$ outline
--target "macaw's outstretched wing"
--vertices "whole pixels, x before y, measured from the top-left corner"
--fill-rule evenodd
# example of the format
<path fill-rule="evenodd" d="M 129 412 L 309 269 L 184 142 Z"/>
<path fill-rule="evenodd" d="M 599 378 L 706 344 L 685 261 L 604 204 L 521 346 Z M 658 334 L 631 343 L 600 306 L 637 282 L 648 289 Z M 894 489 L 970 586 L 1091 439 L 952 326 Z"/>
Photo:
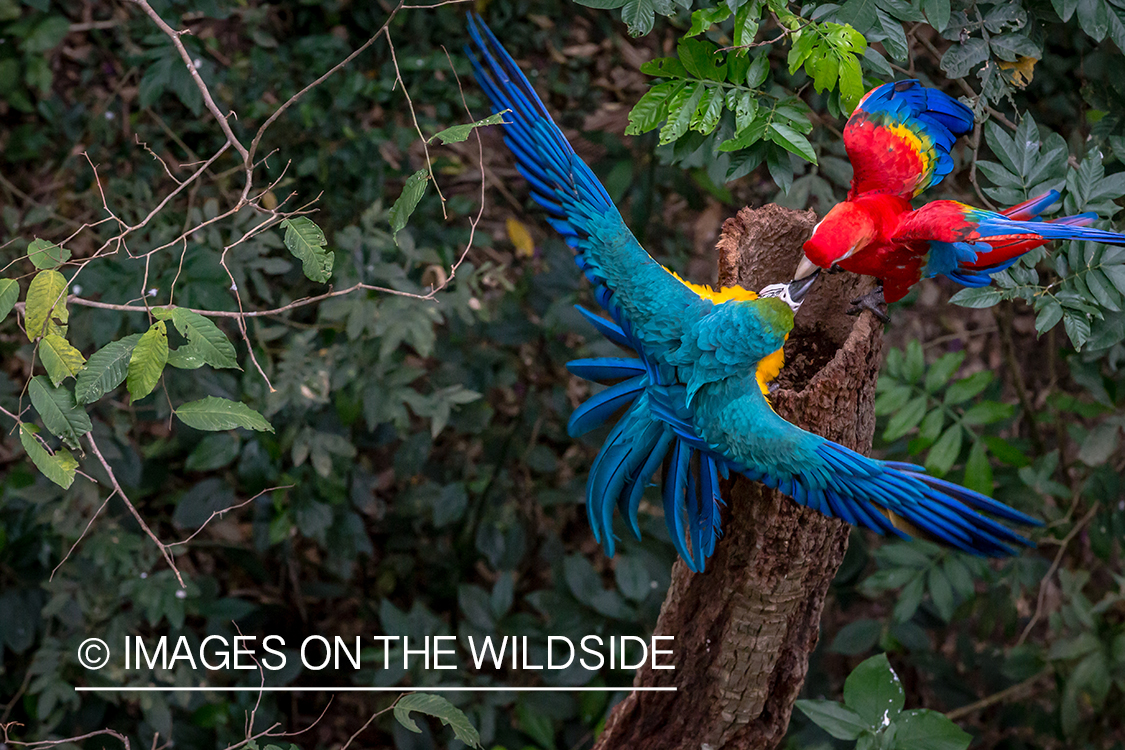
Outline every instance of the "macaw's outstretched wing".
<path fill-rule="evenodd" d="M 969 108 L 938 90 L 926 88 L 918 80 L 905 80 L 884 84 L 868 92 L 860 102 L 845 126 L 844 143 L 854 171 L 849 200 L 866 193 L 890 194 L 910 199 L 938 182 L 954 168 L 950 152 L 957 136 L 972 130 L 974 118 Z"/>
<path fill-rule="evenodd" d="M 1057 192 L 1052 191 L 1001 213 L 979 209 L 954 201 L 935 201 L 905 216 L 892 240 L 926 257 L 921 276 L 928 277 L 942 274 L 966 286 L 978 287 L 988 285 L 992 274 L 1010 267 L 1021 255 L 1052 240 L 1086 240 L 1115 245 L 1125 245 L 1125 235 L 1088 226 L 1097 219 L 1096 214 L 1086 213 L 1044 221 L 1022 220 L 1018 217 L 1038 218 L 1038 212 L 1058 198 Z"/>
<path fill-rule="evenodd" d="M 472 46 L 467 49 L 477 79 L 490 100 L 494 112 L 504 112 L 505 142 L 515 156 L 518 170 L 528 180 L 533 198 L 547 211 L 550 223 L 576 251 L 578 265 L 595 285 L 595 297 L 627 335 L 643 341 L 646 355 L 659 359 L 678 345 L 685 324 L 706 314 L 714 305 L 649 256 L 630 232 L 602 184 L 572 148 L 517 65 L 477 15 L 468 14 Z"/>
<path fill-rule="evenodd" d="M 774 413 L 755 390 L 714 387 L 701 394 L 696 408 L 696 427 L 712 450 L 721 451 L 730 469 L 776 489 L 800 504 L 878 533 L 906 537 L 918 533 L 960 550 L 984 556 L 1014 555 L 1013 545 L 1029 544 L 1026 539 L 977 511 L 983 511 L 1010 522 L 1039 526 L 1036 520 L 976 492 L 926 474 L 923 468 L 912 464 L 874 460 L 797 427 Z"/>

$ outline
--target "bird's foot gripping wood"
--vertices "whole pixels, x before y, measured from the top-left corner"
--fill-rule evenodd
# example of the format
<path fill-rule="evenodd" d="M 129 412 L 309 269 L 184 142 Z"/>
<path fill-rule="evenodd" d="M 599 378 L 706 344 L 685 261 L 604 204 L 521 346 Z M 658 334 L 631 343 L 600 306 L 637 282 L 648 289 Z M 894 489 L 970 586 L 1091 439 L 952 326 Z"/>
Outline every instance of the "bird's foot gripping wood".
<path fill-rule="evenodd" d="M 879 285 L 873 290 L 858 298 L 851 300 L 850 306 L 845 312 L 849 315 L 858 315 L 865 311 L 869 311 L 884 324 L 889 323 L 888 307 L 884 297 L 883 285 Z"/>

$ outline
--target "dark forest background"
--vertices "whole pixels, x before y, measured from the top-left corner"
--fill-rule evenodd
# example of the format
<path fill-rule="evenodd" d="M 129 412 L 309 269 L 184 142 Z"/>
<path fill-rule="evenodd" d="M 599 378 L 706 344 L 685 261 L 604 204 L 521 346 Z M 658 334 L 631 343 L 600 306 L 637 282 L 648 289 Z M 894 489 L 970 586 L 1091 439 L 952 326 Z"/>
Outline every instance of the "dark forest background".
<path fill-rule="evenodd" d="M 190 669 L 88 672 L 75 660 L 85 637 L 280 634 L 292 645 L 309 634 L 514 635 L 647 635 L 653 629 L 675 557 L 656 501 L 642 506 L 643 542 L 624 536 L 617 557 L 608 560 L 591 536 L 582 502 L 587 470 L 603 435 L 571 440 L 565 422 L 589 387 L 563 368 L 569 358 L 614 353 L 572 307 L 592 303 L 567 250 L 533 207 L 494 126 L 454 143 L 420 139 L 489 114 L 464 59 L 465 5 L 415 9 L 352 0 L 150 2 L 180 41 L 240 143 L 256 145 L 253 189 L 247 192 L 244 160 L 227 141 L 171 39 L 137 3 L 79 0 L 0 0 L 0 276 L 0 407 L 0 719 L 11 741 L 63 739 L 110 727 L 139 747 L 229 748 L 270 727 L 311 730 L 276 743 L 338 748 L 393 697 L 314 694 L 75 694 L 73 685 L 198 685 L 203 677 Z M 845 678 L 863 659 L 885 651 L 906 692 L 906 706 L 947 712 L 983 748 L 1125 747 L 1124 411 L 1125 253 L 1077 244 L 1034 255 L 986 292 L 960 295 L 949 281 L 927 281 L 891 310 L 875 454 L 918 462 L 1045 520 L 1036 549 L 1004 562 L 979 561 L 923 543 L 888 542 L 856 531 L 831 593 L 805 694 L 839 700 Z M 839 136 L 855 82 L 838 71 L 861 61 L 865 85 L 909 74 L 971 101 L 983 125 L 956 147 L 958 169 L 928 196 L 1009 205 L 1053 186 L 1065 190 L 1067 212 L 1094 210 L 1110 220 L 1125 196 L 1125 4 L 1118 0 L 992 2 L 865 0 L 803 6 L 757 3 L 752 30 L 742 2 L 699 7 L 631 0 L 619 12 L 556 0 L 491 0 L 476 7 L 521 63 L 579 153 L 593 168 L 651 254 L 692 281 L 713 281 L 719 227 L 742 206 L 771 203 L 826 212 L 851 179 Z M 588 748 L 618 693 L 449 694 L 490 748 Z M 709 85 L 689 65 L 677 96 L 630 119 L 631 108 L 662 79 L 640 69 L 658 56 L 721 58 L 732 44 L 755 44 L 748 59 L 765 59 L 755 116 L 728 99 L 708 131 L 691 86 Z M 79 299 L 39 320 L 94 367 L 103 347 L 166 343 L 160 368 L 99 392 L 66 348 L 52 355 L 29 340 L 32 280 L 58 267 Z M 333 675 L 290 670 L 270 677 L 272 683 L 423 687 L 446 684 L 630 685 L 632 672 L 442 672 L 371 669 Z M 437 721 L 414 734 L 384 714 L 356 740 L 366 746 L 423 749 L 458 744 Z M 787 12 L 825 33 L 821 58 L 838 60 L 832 76 L 795 55 Z M 271 316 L 211 316 L 217 330 L 145 310 L 170 303 L 206 311 L 285 310 Z M 850 747 L 795 712 L 788 741 L 792 748 Z M 767 112 L 792 128 L 715 152 Z M 203 418 L 173 411 L 211 396 L 246 404 Z M 281 105 L 375 36 L 369 47 L 266 124 Z M 208 684 L 256 684 L 257 674 L 206 674 Z M 829 34 L 833 22 L 853 25 L 871 46 Z M 419 196 L 414 212 L 393 206 L 405 190 Z"/>

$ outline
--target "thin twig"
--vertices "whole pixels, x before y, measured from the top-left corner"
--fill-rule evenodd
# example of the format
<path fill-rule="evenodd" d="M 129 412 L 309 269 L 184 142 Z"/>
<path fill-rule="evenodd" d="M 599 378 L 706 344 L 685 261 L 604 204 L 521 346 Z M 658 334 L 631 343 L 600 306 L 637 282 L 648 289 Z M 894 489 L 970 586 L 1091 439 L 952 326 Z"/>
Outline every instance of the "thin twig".
<path fill-rule="evenodd" d="M 946 712 L 945 716 L 950 720 L 954 721 L 1024 693 L 1042 678 L 1050 673 L 1048 671 L 1043 671 L 1023 681 L 968 705 Z"/>
<path fill-rule="evenodd" d="M 112 469 L 101 453 L 91 432 L 86 435 L 92 451 L 106 472 L 115 492 L 122 500 L 144 532 L 155 543 L 172 570 L 182 588 L 186 588 L 184 581 L 167 546 L 156 536 L 124 492 Z"/>
<path fill-rule="evenodd" d="M 1060 566 L 1063 557 L 1069 544 L 1092 518 L 1100 507 L 1100 503 L 1094 503 L 1086 515 L 1075 524 L 1061 542 L 1051 566 L 1041 582 L 1039 589 L 1036 609 L 1016 643 L 1016 646 L 1022 645 L 1041 616 L 1045 601 L 1047 586 Z"/>

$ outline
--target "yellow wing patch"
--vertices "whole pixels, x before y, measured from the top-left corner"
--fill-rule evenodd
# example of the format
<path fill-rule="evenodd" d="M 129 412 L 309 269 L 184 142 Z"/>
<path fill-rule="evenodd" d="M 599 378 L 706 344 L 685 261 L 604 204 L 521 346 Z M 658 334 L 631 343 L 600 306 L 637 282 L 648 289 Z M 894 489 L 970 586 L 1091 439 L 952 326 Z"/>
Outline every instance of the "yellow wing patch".
<path fill-rule="evenodd" d="M 707 285 L 694 284 L 683 279 L 673 271 L 664 267 L 670 274 L 701 298 L 719 304 L 730 301 L 750 301 L 758 299 L 758 294 L 754 291 L 737 286 L 731 287 L 724 287 L 717 291 Z M 768 400 L 769 392 L 769 385 L 779 374 L 784 364 L 784 353 L 782 348 L 760 360 L 756 373 L 756 379 L 763 394 Z"/>

